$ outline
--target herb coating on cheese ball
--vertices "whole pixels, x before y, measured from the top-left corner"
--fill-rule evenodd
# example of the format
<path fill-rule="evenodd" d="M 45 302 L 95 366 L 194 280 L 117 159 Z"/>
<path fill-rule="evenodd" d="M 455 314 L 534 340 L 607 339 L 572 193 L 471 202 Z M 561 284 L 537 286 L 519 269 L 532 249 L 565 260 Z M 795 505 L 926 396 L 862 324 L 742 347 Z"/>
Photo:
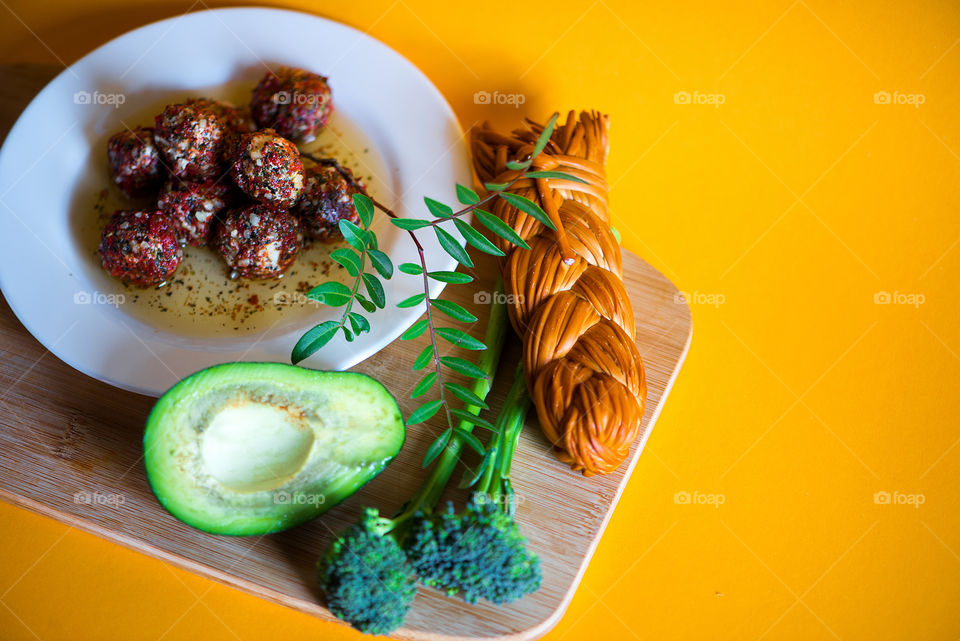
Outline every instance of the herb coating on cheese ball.
<path fill-rule="evenodd" d="M 326 124 L 332 111 L 331 91 L 326 78 L 302 69 L 281 66 L 265 75 L 254 89 L 251 104 L 251 113 L 260 127 L 275 129 L 282 136 L 296 142 L 308 142 L 313 140 Z"/>
<path fill-rule="evenodd" d="M 198 105 L 207 109 L 213 112 L 237 134 L 249 133 L 257 129 L 256 124 L 251 115 L 247 110 L 239 108 L 232 104 L 227 102 L 208 98 L 196 98 L 188 100 L 186 104 L 191 105 Z"/>
<path fill-rule="evenodd" d="M 298 150 L 294 144 L 278 135 L 271 129 L 241 135 L 236 155 L 231 168 L 231 176 L 240 189 L 253 200 L 280 209 L 289 208 L 300 195 L 303 185 L 303 167 Z"/>
<path fill-rule="evenodd" d="M 128 284 L 140 287 L 148 287 L 161 284 L 172 276 L 182 259 L 182 248 L 179 242 L 177 227 L 169 217 L 157 211 L 116 211 L 102 232 L 99 250 L 102 266 L 113 276 L 121 279 Z"/>
<path fill-rule="evenodd" d="M 168 105 L 155 119 L 154 139 L 164 162 L 172 175 L 182 180 L 199 182 L 220 177 L 225 169 L 225 160 L 230 138 L 230 127 L 207 104 L 195 103 Z"/>
<path fill-rule="evenodd" d="M 241 277 L 263 279 L 278 277 L 293 263 L 302 244 L 302 234 L 297 220 L 287 212 L 275 210 L 260 203 L 229 211 L 215 231 L 214 244 L 228 265 L 231 278 Z"/>
<path fill-rule="evenodd" d="M 352 198 L 355 193 L 366 193 L 363 184 L 355 179 L 349 169 L 337 166 L 318 164 L 305 169 L 303 188 L 299 199 L 291 212 L 299 217 L 306 233 L 313 238 L 325 242 L 332 242 L 343 238 L 338 225 L 340 220 L 345 219 L 358 225 L 359 220 Z"/>
<path fill-rule="evenodd" d="M 219 182 L 209 181 L 202 183 L 189 183 L 172 179 L 166 183 L 158 199 L 157 206 L 160 211 L 170 216 L 177 226 L 181 241 L 196 247 L 204 247 L 208 243 L 213 225 L 218 214 L 226 208 L 232 199 L 233 187 L 224 181 Z"/>
<path fill-rule="evenodd" d="M 154 129 L 149 127 L 138 127 L 114 134 L 107 142 L 107 155 L 112 178 L 119 189 L 128 197 L 133 198 L 146 195 L 157 190 L 163 182 L 165 171 L 157 148 L 154 142 Z"/>

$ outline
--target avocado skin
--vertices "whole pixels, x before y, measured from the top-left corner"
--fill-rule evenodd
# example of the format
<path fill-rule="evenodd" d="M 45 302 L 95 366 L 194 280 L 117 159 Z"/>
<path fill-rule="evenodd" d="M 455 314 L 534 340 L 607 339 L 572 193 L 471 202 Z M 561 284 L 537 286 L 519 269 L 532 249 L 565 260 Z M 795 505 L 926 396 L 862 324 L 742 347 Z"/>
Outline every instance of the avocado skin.
<path fill-rule="evenodd" d="M 366 374 L 315 370 L 281 363 L 239 362 L 216 365 L 199 371 L 178 382 L 159 399 L 148 417 L 143 439 L 145 468 L 150 486 L 161 505 L 176 518 L 199 530 L 213 534 L 235 536 L 261 535 L 283 531 L 315 518 L 340 503 L 382 472 L 402 448 L 406 435 L 402 415 L 394 397 L 380 382 Z M 325 498 L 322 502 L 278 502 L 274 500 L 256 505 L 231 505 L 231 491 L 212 497 L 191 484 L 191 476 L 179 464 L 176 434 L 190 428 L 200 437 L 194 426 L 184 424 L 185 409 L 211 395 L 231 388 L 264 390 L 320 399 L 313 404 L 315 412 L 330 404 L 339 418 L 357 419 L 351 422 L 349 462 L 334 463 L 332 473 L 322 477 L 302 479 L 292 488 L 277 488 L 290 496 L 297 492 Z"/>

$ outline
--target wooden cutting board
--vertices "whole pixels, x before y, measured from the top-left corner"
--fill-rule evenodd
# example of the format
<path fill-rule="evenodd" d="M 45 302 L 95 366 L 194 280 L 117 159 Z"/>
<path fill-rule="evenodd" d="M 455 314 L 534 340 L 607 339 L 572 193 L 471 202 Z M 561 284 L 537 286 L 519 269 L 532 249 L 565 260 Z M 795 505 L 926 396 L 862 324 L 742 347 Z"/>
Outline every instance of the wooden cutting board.
<path fill-rule="evenodd" d="M 0 306 L 0 498 L 231 586 L 327 620 L 337 620 L 324 608 L 314 575 L 314 562 L 336 532 L 354 522 L 364 505 L 373 505 L 389 515 L 407 499 L 424 475 L 420 462 L 427 446 L 443 426 L 438 422 L 411 427 L 403 452 L 377 479 L 321 518 L 288 532 L 263 537 L 231 538 L 205 534 L 180 523 L 162 509 L 149 490 L 141 461 L 141 433 L 153 399 L 118 390 L 78 373 L 46 351 L 20 324 L 4 301 Z M 626 285 L 637 314 L 637 342 L 646 367 L 648 394 L 642 432 L 627 462 L 609 476 L 584 478 L 556 460 L 532 418 L 525 428 L 512 471 L 519 502 L 516 519 L 543 563 L 543 587 L 536 593 L 507 606 L 471 605 L 422 588 L 404 627 L 394 635 L 401 639 L 538 639 L 559 620 L 572 597 L 681 366 L 691 339 L 691 312 L 672 283 L 636 255 L 624 251 Z M 421 346 L 420 342 L 397 342 L 354 368 L 380 379 L 397 397 L 406 416 L 416 404 L 407 397 L 418 378 L 409 369 Z M 59 70 L 44 65 L 0 66 L 0 137 L 4 137 L 31 97 Z M 486 307 L 474 303 L 474 292 L 491 289 L 497 266 L 489 258 L 476 256 L 478 286 L 448 286 L 443 296 L 466 306 L 482 320 L 471 332 L 482 336 Z M 519 355 L 519 342 L 511 335 L 490 400 L 494 410 L 501 405 Z M 463 492 L 450 491 L 451 498 L 463 498 Z"/>

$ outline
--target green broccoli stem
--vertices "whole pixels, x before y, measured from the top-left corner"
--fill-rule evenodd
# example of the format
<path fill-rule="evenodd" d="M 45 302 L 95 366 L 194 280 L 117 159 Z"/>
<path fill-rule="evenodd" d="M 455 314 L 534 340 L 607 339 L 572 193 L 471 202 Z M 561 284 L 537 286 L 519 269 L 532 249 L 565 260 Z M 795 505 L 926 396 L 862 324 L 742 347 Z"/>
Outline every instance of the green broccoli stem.
<path fill-rule="evenodd" d="M 489 448 L 493 454 L 493 461 L 485 467 L 475 492 L 484 494 L 494 501 L 509 514 L 513 513 L 513 492 L 510 480 L 512 461 L 531 401 L 527 391 L 521 362 L 515 370 L 514 379 L 496 423 L 497 431 Z"/>
<path fill-rule="evenodd" d="M 508 323 L 503 281 L 498 278 L 493 294 L 491 307 L 484 338 L 484 343 L 488 348 L 481 353 L 477 364 L 484 372 L 485 378 L 472 380 L 470 390 L 483 401 L 491 389 L 506 339 Z M 454 433 L 433 466 L 430 474 L 399 515 L 392 519 L 395 528 L 407 521 L 418 512 L 433 509 L 445 489 L 460 458 L 463 443 Z M 457 428 L 469 432 L 474 426 L 466 420 L 461 420 Z M 482 408 L 475 405 L 467 405 L 464 410 L 478 416 Z"/>

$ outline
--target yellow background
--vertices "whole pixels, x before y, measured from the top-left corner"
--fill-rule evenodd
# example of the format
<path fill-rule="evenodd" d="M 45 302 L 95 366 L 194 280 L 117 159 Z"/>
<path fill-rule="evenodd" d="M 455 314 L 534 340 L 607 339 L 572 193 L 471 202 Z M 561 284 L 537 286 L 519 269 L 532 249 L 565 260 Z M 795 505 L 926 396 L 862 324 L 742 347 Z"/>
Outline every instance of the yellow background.
<path fill-rule="evenodd" d="M 754 3 L 593 1 L 480 3 L 354 0 L 343 2 L 286 3 L 366 30 L 415 62 L 445 94 L 465 126 L 486 118 L 504 122 L 580 106 L 612 113 L 612 147 L 609 169 L 615 218 L 625 245 L 668 275 L 693 301 L 694 341 L 686 364 L 571 607 L 549 639 L 955 639 L 960 637 L 960 446 L 960 332 L 957 284 L 960 273 L 960 92 L 960 8 L 953 2 L 782 0 Z M 236 592 L 6 504 L 0 504 L 0 639 L 340 639 L 356 633 Z M 107 39 L 149 21 L 204 7 L 203 2 L 137 3 L 115 0 L 47 3 L 6 0 L 0 8 L 0 61 L 73 61 Z M 523 107 L 474 105 L 473 93 L 482 90 L 525 94 Z M 680 91 L 722 97 L 723 105 L 674 103 Z M 879 91 L 924 98 L 923 105 L 874 103 Z M 677 504 L 677 491 L 723 504 Z M 876 492 L 890 492 L 893 499 L 924 504 L 877 504 Z M 902 304 L 875 304 L 875 294 L 886 291 Z"/>

